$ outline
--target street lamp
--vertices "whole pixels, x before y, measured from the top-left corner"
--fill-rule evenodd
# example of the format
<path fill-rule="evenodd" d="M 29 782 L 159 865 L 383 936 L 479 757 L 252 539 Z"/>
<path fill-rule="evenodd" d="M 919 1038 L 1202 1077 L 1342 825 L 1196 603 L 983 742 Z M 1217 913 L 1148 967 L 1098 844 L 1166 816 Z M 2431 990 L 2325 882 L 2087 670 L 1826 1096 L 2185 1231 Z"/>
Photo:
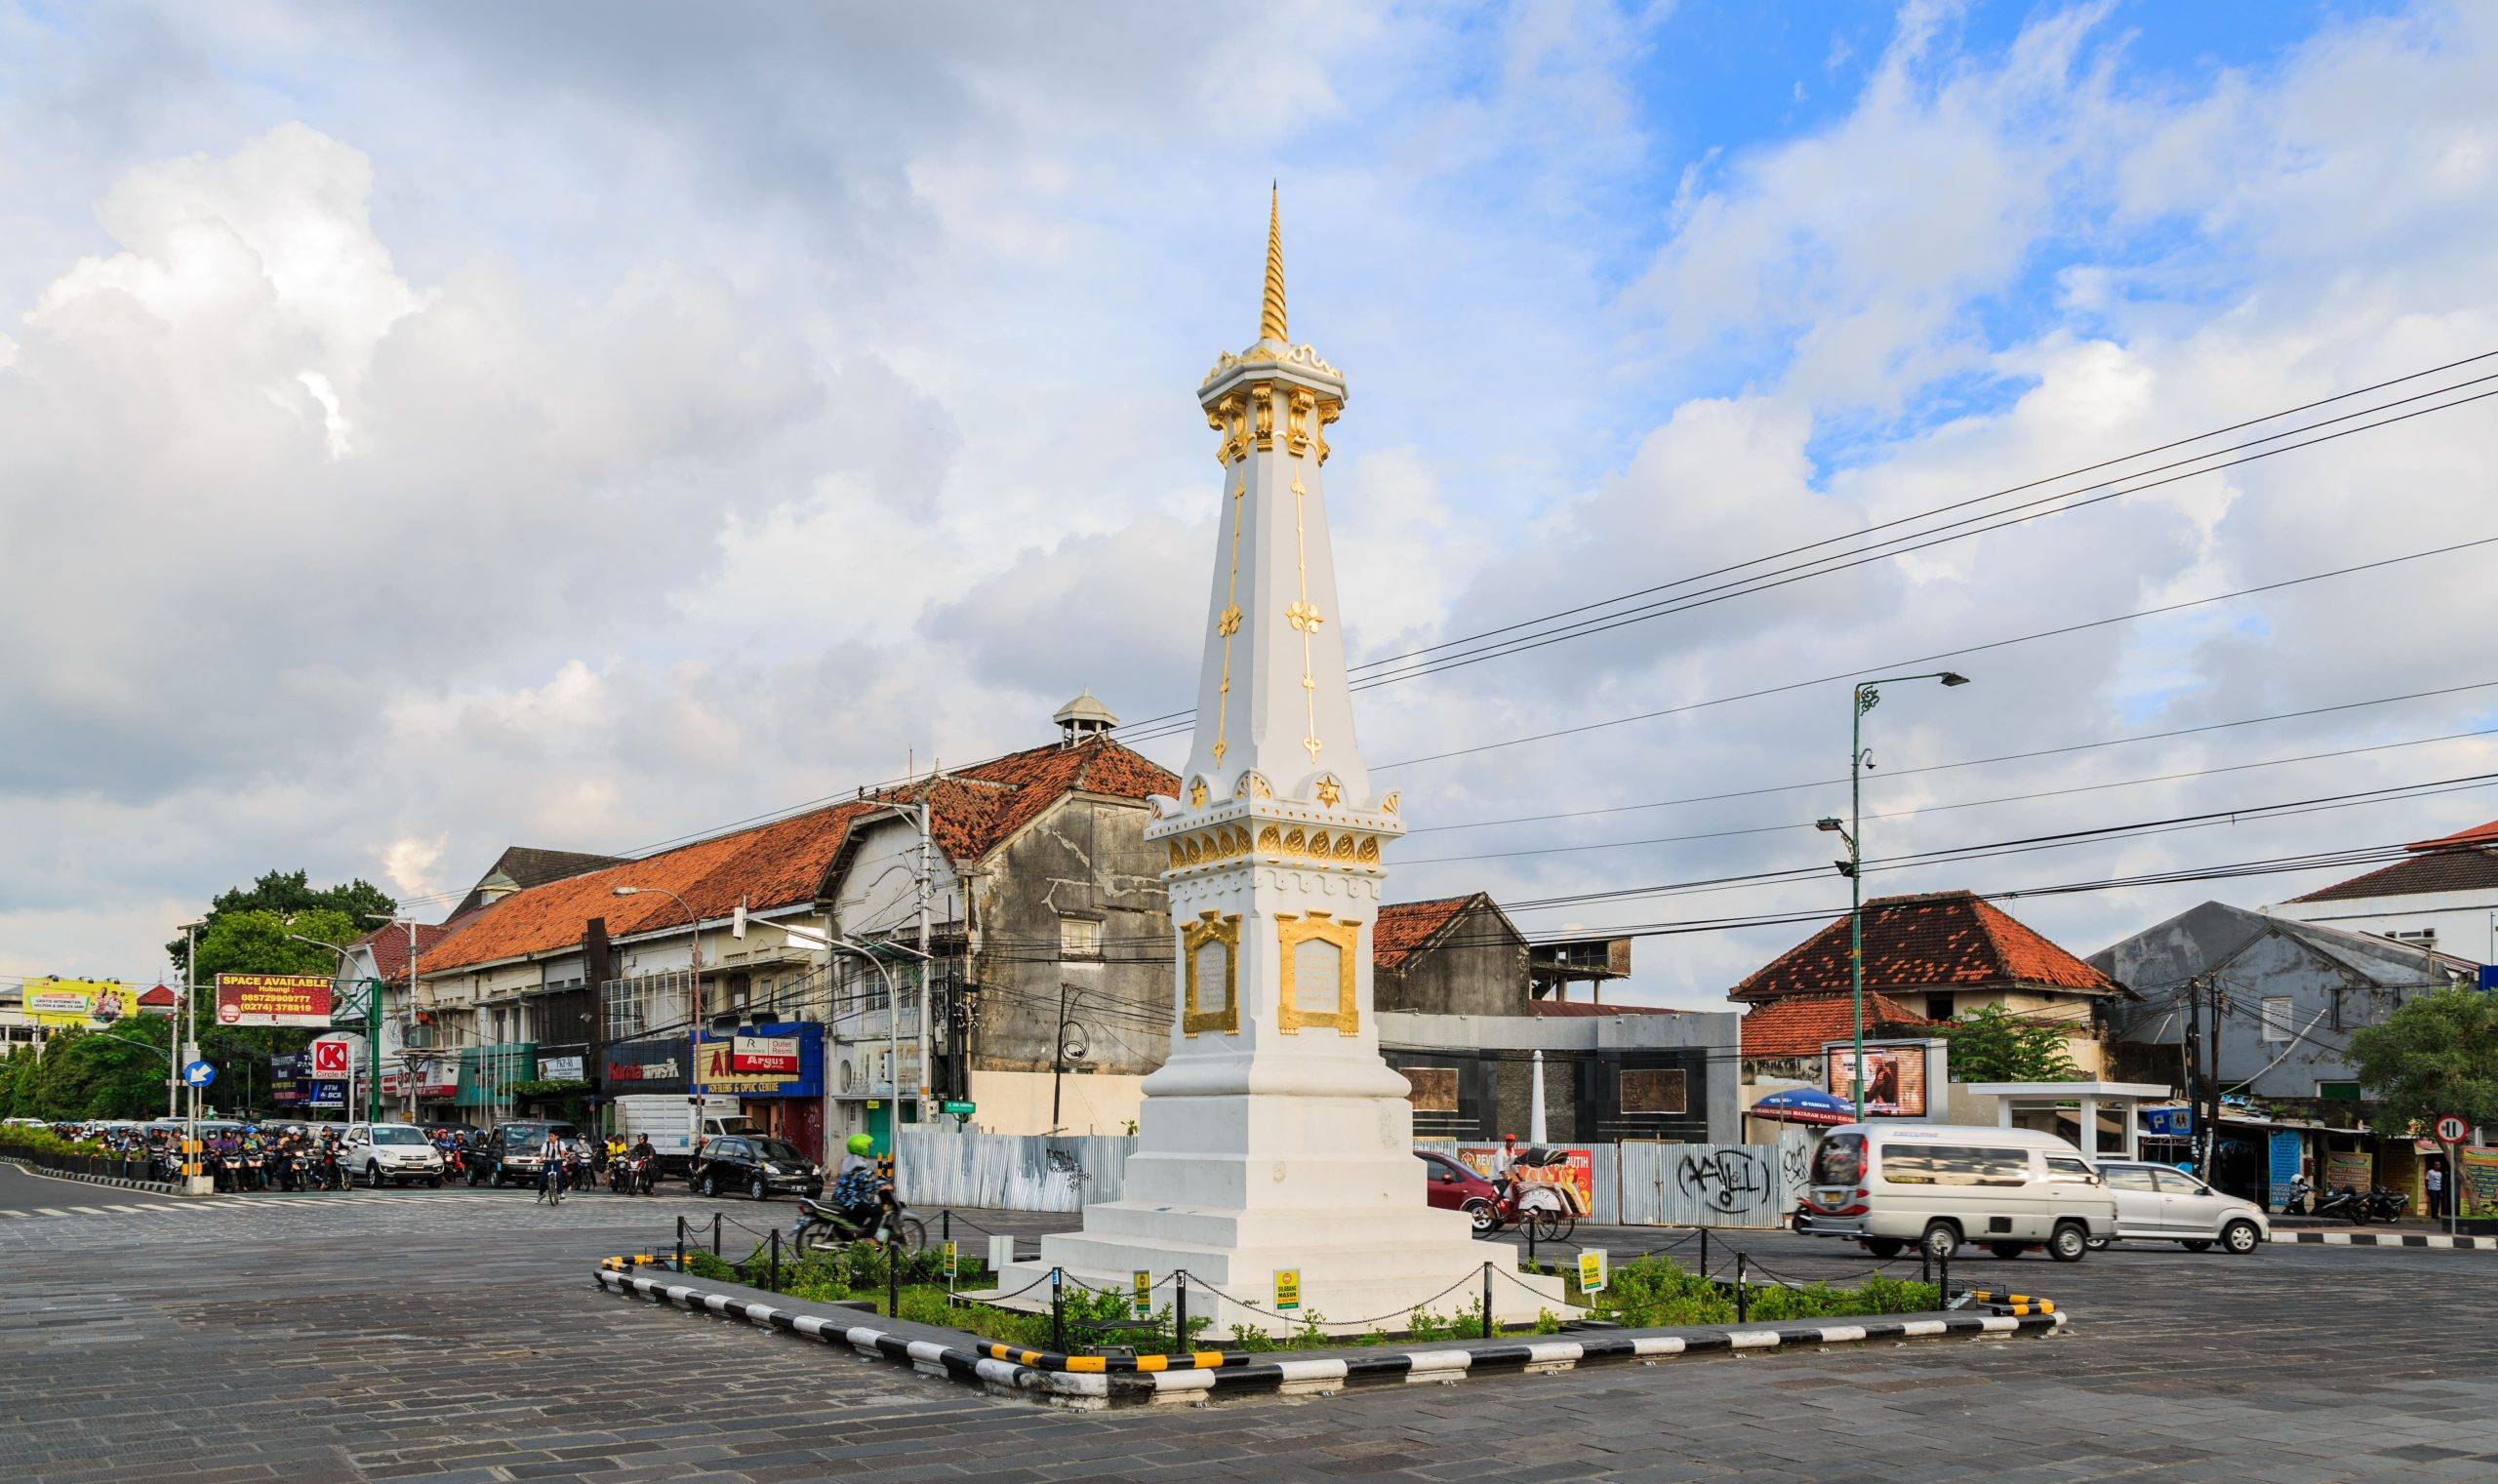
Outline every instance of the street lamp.
<path fill-rule="evenodd" d="M 367 913 L 360 914 L 362 919 L 405 928 L 408 940 L 407 974 L 407 1007 L 412 1014 L 416 1003 L 419 961 L 419 924 L 412 915 L 402 919 L 394 913 Z M 374 1004 L 369 1023 L 368 1075 L 373 1091 L 376 1115 L 368 1121 L 378 1122 L 379 1070 L 379 1002 L 382 986 L 378 979 L 371 987 Z M 403 1030 L 401 1061 L 409 1120 L 415 1120 L 417 1100 L 413 1066 L 405 1056 L 407 1037 Z"/>
<path fill-rule="evenodd" d="M 1862 717 L 1879 702 L 1879 685 L 1932 679 L 1948 688 L 1969 684 L 1969 678 L 1954 671 L 1946 671 L 1883 677 L 1857 682 L 1852 689 L 1851 723 L 1851 805 L 1849 825 L 1843 827 L 1833 816 L 1817 821 L 1817 829 L 1838 833 L 1848 849 L 1847 858 L 1833 864 L 1851 882 L 1850 953 L 1853 1039 L 1851 1077 L 1855 1121 L 1862 1123 L 1865 1117 L 1863 931 L 1861 873 L 1861 775 L 1874 766 L 1862 736 Z"/>
<path fill-rule="evenodd" d="M 690 1181 L 693 1156 L 704 1141 L 703 1115 L 705 1103 L 701 1083 L 700 1033 L 705 1010 L 702 991 L 700 917 L 681 895 L 669 889 L 617 885 L 611 895 L 621 898 L 644 894 L 664 895 L 674 901 L 687 917 L 690 935 L 691 988 L 688 1026 L 689 1059 L 688 1067 L 690 1132 L 688 1150 Z"/>
<path fill-rule="evenodd" d="M 899 1014 L 898 992 L 892 974 L 874 948 L 888 948 L 919 958 L 922 963 L 920 979 L 920 1012 L 923 1024 L 927 1014 L 928 969 L 934 956 L 891 941 L 880 941 L 872 947 L 839 936 L 786 922 L 782 927 L 786 941 L 800 946 L 846 952 L 865 959 L 877 972 L 887 993 L 888 1030 L 889 1158 L 893 1161 L 894 1179 L 899 1189 L 900 1108 Z M 923 1100 L 920 1112 L 921 1127 L 928 1127 Z"/>

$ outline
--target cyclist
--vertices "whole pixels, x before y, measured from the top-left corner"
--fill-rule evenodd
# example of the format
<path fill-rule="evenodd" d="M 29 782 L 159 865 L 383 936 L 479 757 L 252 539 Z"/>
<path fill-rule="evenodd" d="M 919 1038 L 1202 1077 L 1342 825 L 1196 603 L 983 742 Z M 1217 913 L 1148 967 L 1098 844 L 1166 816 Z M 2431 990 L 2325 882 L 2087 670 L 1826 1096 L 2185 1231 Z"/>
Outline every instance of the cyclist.
<path fill-rule="evenodd" d="M 550 1128 L 541 1151 L 540 1183 L 538 1199 L 551 1205 L 559 1205 L 564 1196 L 567 1180 L 567 1149 L 561 1135 Z"/>

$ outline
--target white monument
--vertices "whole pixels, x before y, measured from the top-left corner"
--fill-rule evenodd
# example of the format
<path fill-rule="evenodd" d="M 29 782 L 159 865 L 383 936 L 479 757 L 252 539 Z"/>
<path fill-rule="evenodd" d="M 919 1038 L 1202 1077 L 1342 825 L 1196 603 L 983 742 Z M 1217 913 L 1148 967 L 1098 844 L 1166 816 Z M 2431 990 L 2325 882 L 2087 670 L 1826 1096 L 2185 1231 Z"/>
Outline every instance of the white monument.
<path fill-rule="evenodd" d="M 1445 1314 L 1478 1303 L 1488 1261 L 1496 1319 L 1530 1321 L 1542 1307 L 1566 1316 L 1559 1280 L 1518 1274 L 1511 1246 L 1474 1241 L 1466 1216 L 1427 1206 L 1424 1165 L 1413 1155 L 1408 1082 L 1379 1056 L 1372 1006 L 1372 932 L 1385 874 L 1381 848 L 1403 832 L 1395 792 L 1376 793 L 1355 741 L 1320 471 L 1347 393 L 1342 376 L 1309 348 L 1287 341 L 1279 218 L 1272 203 L 1260 340 L 1239 355 L 1222 354 L 1197 394 L 1218 440 L 1225 488 L 1193 742 L 1181 799 L 1162 799 L 1146 838 L 1163 845 L 1178 964 L 1169 1061 L 1145 1080 L 1138 1147 L 1125 1166 L 1124 1199 L 1085 1208 L 1082 1232 L 1043 1238 L 1040 1258 L 1000 1275 L 1008 1293 L 1057 1269 L 1096 1288 L 1129 1289 L 1135 1270 L 1190 1275 L 1189 1313 L 1211 1315 L 1218 1340 L 1236 1322 L 1277 1332 L 1284 1325 L 1214 1295 L 1272 1308 L 1279 1271 L 1298 1274 L 1299 1319 L 1347 1330 L 1367 1319 L 1392 1331 L 1418 1304 Z"/>

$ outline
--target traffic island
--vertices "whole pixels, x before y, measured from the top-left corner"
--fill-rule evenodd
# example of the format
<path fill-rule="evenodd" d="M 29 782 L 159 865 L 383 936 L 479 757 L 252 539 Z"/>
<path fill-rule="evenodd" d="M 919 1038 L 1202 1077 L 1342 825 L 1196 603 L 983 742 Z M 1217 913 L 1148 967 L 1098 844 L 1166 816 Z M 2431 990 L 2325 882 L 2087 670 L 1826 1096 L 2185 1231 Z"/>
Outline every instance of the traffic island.
<path fill-rule="evenodd" d="M 600 1266 L 595 1281 L 609 1294 L 740 1321 L 1022 1400 L 1074 1409 L 1214 1400 L 1255 1394 L 1328 1394 L 1357 1385 L 1460 1383 L 1474 1378 L 1889 1341 L 2041 1337 L 2060 1332 L 2068 1316 L 2026 1304 L 2019 1313 L 1968 1308 L 1865 1317 L 1849 1321 L 1810 1320 L 1636 1330 L 1591 1329 L 1555 1335 L 1498 1336 L 1478 1341 L 1381 1344 L 1289 1353 L 1206 1349 L 1180 1355 L 1073 1355 L 1011 1346 L 956 1330 L 887 1317 L 856 1303 L 813 1303 L 715 1279 L 694 1279 L 622 1263 Z"/>

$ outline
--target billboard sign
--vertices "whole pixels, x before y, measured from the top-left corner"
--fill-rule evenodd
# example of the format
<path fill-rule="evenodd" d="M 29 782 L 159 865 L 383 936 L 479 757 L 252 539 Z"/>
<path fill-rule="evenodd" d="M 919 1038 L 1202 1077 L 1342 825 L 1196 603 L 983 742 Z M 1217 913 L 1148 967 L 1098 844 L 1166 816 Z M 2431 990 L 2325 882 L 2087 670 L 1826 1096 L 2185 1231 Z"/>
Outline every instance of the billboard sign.
<path fill-rule="evenodd" d="M 331 1023 L 333 984 L 329 978 L 315 975 L 221 974 L 216 977 L 217 1020 L 222 1025 L 264 1027 L 287 1026 L 326 1028 Z"/>
<path fill-rule="evenodd" d="M 348 1078 L 354 1068 L 357 1038 L 342 1035 L 320 1038 L 312 1042 L 309 1051 L 311 1064 L 309 1075 L 325 1080 Z"/>
<path fill-rule="evenodd" d="M 769 1073 L 777 1075 L 792 1075 L 800 1070 L 799 1041 L 796 1036 L 771 1036 L 739 1034 L 732 1039 L 731 1070 L 741 1073 Z"/>
<path fill-rule="evenodd" d="M 1866 1046 L 1861 1072 L 1853 1067 L 1855 1054 L 1852 1045 L 1827 1046 L 1825 1091 L 1854 1103 L 1859 1080 L 1866 1086 L 1863 1101 L 1866 1115 L 1921 1118 L 1928 1114 L 1925 1082 L 1926 1049 L 1921 1044 Z"/>
<path fill-rule="evenodd" d="M 1560 1192 L 1575 1218 L 1586 1218 L 1592 1210 L 1593 1160 L 1591 1148 L 1581 1146 L 1543 1146 L 1561 1156 L 1557 1161 L 1542 1165 L 1516 1164 L 1510 1173 L 1518 1186 L 1549 1185 Z M 1488 1181 L 1496 1178 L 1502 1145 L 1485 1143 L 1459 1143 L 1455 1154 L 1459 1161 Z M 1522 1144 L 1518 1152 L 1523 1156 L 1529 1147 Z"/>
<path fill-rule="evenodd" d="M 38 1025 L 62 1028 L 98 1028 L 114 1023 L 137 1011 L 137 992 L 117 982 L 57 979 L 24 984 L 22 1005 L 27 1016 Z"/>
<path fill-rule="evenodd" d="M 699 1089 L 708 1096 L 809 1098 L 823 1096 L 823 1025 L 810 1023 L 790 1023 L 760 1027 L 760 1034 L 735 1037 L 702 1032 L 696 1070 Z M 795 1049 L 794 1065 L 784 1071 L 749 1071 L 736 1065 L 737 1041 L 789 1042 Z"/>

